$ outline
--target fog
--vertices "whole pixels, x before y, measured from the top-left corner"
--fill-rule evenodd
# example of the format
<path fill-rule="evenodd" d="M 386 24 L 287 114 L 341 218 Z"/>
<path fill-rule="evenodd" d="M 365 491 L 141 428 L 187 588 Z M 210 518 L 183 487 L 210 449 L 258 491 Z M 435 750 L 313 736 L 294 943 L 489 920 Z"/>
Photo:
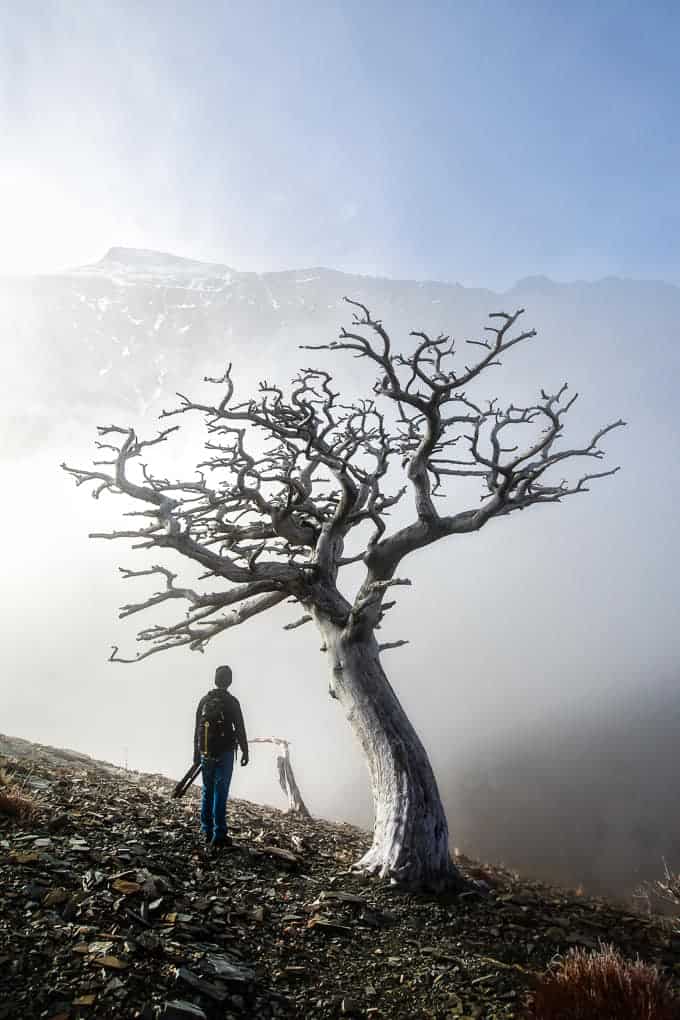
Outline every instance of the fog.
<path fill-rule="evenodd" d="M 5 438 L 2 595 L 6 638 L 2 645 L 2 731 L 47 743 L 71 747 L 131 768 L 178 776 L 190 761 L 194 708 L 219 663 L 231 663 L 250 735 L 289 738 L 299 784 L 313 814 L 371 824 L 367 777 L 345 719 L 328 695 L 324 660 L 312 626 L 286 633 L 282 626 L 300 614 L 287 605 L 227 633 L 201 654 L 178 650 L 129 667 L 106 662 L 111 644 L 133 652 L 135 632 L 152 617 L 118 621 L 118 606 L 155 591 L 146 579 L 122 581 L 117 566 L 142 566 L 143 555 L 121 542 L 89 541 L 86 534 L 122 526 L 123 501 L 106 495 L 95 503 L 58 468 L 62 459 L 75 466 L 89 464 L 96 423 L 131 423 L 147 435 L 157 428 L 153 415 L 171 404 L 173 390 L 205 395 L 203 377 L 233 359 L 239 392 L 245 395 L 262 375 L 286 380 L 302 362 L 331 366 L 348 396 L 372 385 L 371 370 L 342 356 L 296 351 L 296 340 L 331 339 L 347 315 L 340 295 L 347 291 L 369 301 L 401 344 L 408 328 L 441 327 L 467 336 L 486 311 L 527 305 L 526 322 L 539 328 L 539 338 L 513 350 L 478 392 L 518 402 L 567 378 L 583 393 L 570 416 L 568 439 L 581 442 L 601 425 L 622 415 L 630 424 L 607 439 L 608 464 L 623 469 L 582 496 L 493 522 L 476 535 L 453 537 L 402 564 L 414 587 L 401 590 L 383 639 L 408 638 L 408 646 L 384 654 L 388 673 L 431 754 L 449 812 L 453 843 L 465 851 L 549 878 L 616 892 L 626 891 L 679 848 L 680 832 L 667 808 L 676 792 L 670 758 L 678 706 L 673 695 L 680 649 L 676 623 L 678 532 L 674 504 L 679 488 L 672 392 L 678 359 L 673 317 L 680 304 L 680 290 L 622 281 L 562 286 L 530 279 L 505 295 L 440 286 L 434 299 L 428 286 L 325 274 L 294 275 L 285 287 L 276 274 L 253 283 L 265 297 L 243 298 L 240 311 L 203 292 L 198 313 L 181 289 L 161 288 L 169 319 L 162 337 L 149 332 L 162 266 L 152 280 L 135 280 L 137 256 L 130 252 L 123 310 L 104 304 L 93 354 L 89 330 L 70 317 L 87 302 L 98 309 L 110 277 L 74 275 L 36 281 L 28 292 L 7 283 L 6 298 L 27 309 L 34 351 L 45 350 L 45 365 L 36 358 L 7 390 L 7 405 L 66 358 L 61 390 L 35 396 L 38 421 L 50 421 L 43 435 L 19 413 L 9 417 Z M 233 794 L 283 807 L 275 777 L 273 748 L 257 746 L 250 767 L 237 772 Z M 182 420 L 183 431 L 149 460 L 163 470 L 186 473 L 200 456 L 200 424 Z M 118 337 L 131 316 L 132 354 L 109 363 L 107 330 Z M 188 363 L 172 348 L 182 315 L 194 316 Z M 133 387 L 164 352 L 163 372 L 146 381 L 150 397 Z M 128 310 L 138 294 L 151 296 L 143 322 Z M 449 507 L 470 505 L 469 491 L 455 486 Z M 275 327 L 267 320 L 274 292 L 283 302 Z M 252 336 L 241 339 L 234 316 L 248 316 Z M 72 327 L 66 341 L 54 333 L 57 314 Z M 215 347 L 210 331 L 216 318 L 227 340 Z M 163 560 L 192 578 L 176 557 Z M 103 378 L 93 370 L 98 359 L 109 368 Z M 24 332 L 22 351 L 32 350 Z"/>
<path fill-rule="evenodd" d="M 231 663 L 250 735 L 287 737 L 303 795 L 314 814 L 371 824 L 366 772 L 341 711 L 328 696 L 324 661 L 311 626 L 285 633 L 296 607 L 285 606 L 229 632 L 202 655 L 178 650 L 128 667 L 107 662 L 112 644 L 130 652 L 152 613 L 120 622 L 117 608 L 154 590 L 145 580 L 123 582 L 117 567 L 141 566 L 145 558 L 120 543 L 90 541 L 87 533 L 120 526 L 123 503 L 106 495 L 94 503 L 58 466 L 90 464 L 96 425 L 118 422 L 148 433 L 177 390 L 194 395 L 231 360 L 239 392 L 246 396 L 263 376 L 283 382 L 310 361 L 331 369 L 347 397 L 369 393 L 374 380 L 360 362 L 298 351 L 298 344 L 331 341 L 348 316 L 343 294 L 365 302 L 405 347 L 409 329 L 478 337 L 490 312 L 523 307 L 539 338 L 514 349 L 471 395 L 521 403 L 566 381 L 580 395 L 565 432 L 576 444 L 619 417 L 629 424 L 606 438 L 607 464 L 622 470 L 562 505 L 537 507 L 424 551 L 403 565 L 414 586 L 401 589 L 383 636 L 411 642 L 385 654 L 385 668 L 430 752 L 448 809 L 453 844 L 472 854 L 562 882 L 625 895 L 667 857 L 680 868 L 680 826 L 673 811 L 680 667 L 677 380 L 680 367 L 678 225 L 677 11 L 641 6 L 512 4 L 436 5 L 242 3 L 80 5 L 51 2 L 6 6 L 0 28 L 0 223 L 2 641 L 0 645 L 0 732 L 74 748 L 134 769 L 180 775 L 190 760 L 194 709 L 219 663 Z M 234 795 L 283 806 L 271 747 L 260 745 L 234 779 Z M 200 428 L 182 419 L 183 431 L 152 460 L 178 472 L 202 457 Z M 467 508 L 478 496 L 463 485 L 451 487 L 450 510 Z"/>

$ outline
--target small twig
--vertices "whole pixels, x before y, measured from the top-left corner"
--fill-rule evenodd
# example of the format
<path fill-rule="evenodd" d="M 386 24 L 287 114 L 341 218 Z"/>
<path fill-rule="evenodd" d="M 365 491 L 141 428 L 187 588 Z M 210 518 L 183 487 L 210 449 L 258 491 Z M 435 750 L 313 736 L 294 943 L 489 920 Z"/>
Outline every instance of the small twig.
<path fill-rule="evenodd" d="M 409 639 L 401 639 L 394 641 L 390 642 L 386 642 L 378 645 L 378 649 L 380 652 L 401 647 L 410 643 Z"/>
<path fill-rule="evenodd" d="M 295 621 L 284 625 L 283 628 L 284 630 L 289 631 L 296 629 L 304 625 L 312 620 L 314 618 L 309 614 L 305 614 Z"/>

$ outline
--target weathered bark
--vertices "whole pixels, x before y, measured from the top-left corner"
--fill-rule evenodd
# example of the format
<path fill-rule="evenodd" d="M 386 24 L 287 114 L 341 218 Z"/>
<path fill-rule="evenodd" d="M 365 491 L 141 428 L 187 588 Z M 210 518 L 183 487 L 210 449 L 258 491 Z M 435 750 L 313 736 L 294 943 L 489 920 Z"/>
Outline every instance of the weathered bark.
<path fill-rule="evenodd" d="M 398 884 L 439 891 L 463 883 L 450 855 L 448 825 L 435 778 L 426 751 L 382 669 L 378 645 L 374 638 L 350 639 L 345 631 L 327 620 L 316 617 L 331 667 L 330 694 L 340 702 L 365 755 L 371 779 L 375 818 L 373 841 L 369 850 L 355 866 L 356 870 L 389 878 Z"/>
<path fill-rule="evenodd" d="M 290 742 L 282 738 L 274 737 L 259 737 L 250 739 L 249 743 L 266 743 L 274 745 L 278 750 L 276 761 L 277 774 L 280 787 L 287 797 L 288 801 L 288 812 L 298 814 L 304 817 L 311 817 L 300 792 L 291 763 L 289 750 Z"/>
<path fill-rule="evenodd" d="M 311 817 L 304 802 L 297 784 L 290 759 L 288 747 L 286 743 L 277 757 L 277 769 L 281 788 L 288 798 L 288 811 L 305 817 Z"/>

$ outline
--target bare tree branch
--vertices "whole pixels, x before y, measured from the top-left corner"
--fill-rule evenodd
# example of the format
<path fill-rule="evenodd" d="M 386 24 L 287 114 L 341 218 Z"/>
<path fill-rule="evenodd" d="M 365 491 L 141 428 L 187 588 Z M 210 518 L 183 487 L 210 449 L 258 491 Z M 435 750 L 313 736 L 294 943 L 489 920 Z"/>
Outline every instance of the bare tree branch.
<path fill-rule="evenodd" d="M 309 614 L 305 614 L 295 621 L 284 625 L 283 629 L 287 631 L 293 630 L 299 628 L 307 623 L 312 621 L 313 617 Z"/>
<path fill-rule="evenodd" d="M 279 593 L 270 593 L 245 602 L 228 614 L 213 620 L 206 620 L 207 612 L 202 617 L 197 616 L 170 627 L 153 626 L 141 631 L 136 640 L 146 643 L 151 643 L 152 647 L 141 652 L 131 658 L 125 658 L 118 655 L 118 649 L 115 645 L 108 660 L 112 662 L 129 663 L 140 661 L 160 652 L 188 645 L 191 650 L 203 651 L 208 641 L 232 627 L 240 625 L 252 617 L 272 608 L 283 600 L 287 596 Z"/>
<path fill-rule="evenodd" d="M 472 400 L 465 388 L 536 332 L 517 327 L 524 310 L 492 313 L 485 337 L 459 342 L 447 335 L 412 331 L 407 350 L 399 350 L 385 327 L 362 303 L 345 299 L 353 311 L 351 328 L 341 330 L 338 340 L 306 349 L 349 352 L 372 365 L 378 375 L 369 398 L 342 401 L 327 370 L 301 368 L 287 391 L 266 379 L 252 398 L 238 401 L 230 364 L 223 375 L 205 380 L 223 391 L 215 403 L 197 402 L 180 393 L 178 407 L 162 412 L 162 419 L 196 412 L 204 416 L 207 435 L 205 456 L 190 479 L 158 478 L 140 458 L 148 450 L 167 441 L 179 426 L 168 427 L 149 440 L 140 440 L 133 429 L 112 425 L 99 427 L 96 448 L 102 456 L 89 470 L 62 465 L 78 485 L 91 482 L 96 499 L 104 492 L 132 499 L 138 508 L 127 512 L 139 525 L 92 535 L 107 540 L 129 540 L 139 550 L 169 549 L 199 564 L 217 590 L 205 592 L 176 584 L 176 576 L 162 566 L 122 572 L 124 577 L 159 576 L 165 581 L 161 591 L 121 607 L 122 618 L 178 599 L 189 605 L 185 619 L 174 625 L 143 630 L 139 639 L 154 645 L 134 659 L 181 645 L 202 649 L 209 639 L 260 610 L 288 598 L 305 607 L 304 616 L 285 626 L 288 631 L 324 615 L 358 635 L 379 626 L 386 609 L 385 592 L 393 585 L 409 583 L 393 577 L 403 557 L 447 536 L 476 531 L 494 518 L 589 491 L 590 483 L 615 473 L 619 468 L 583 472 L 572 480 L 560 474 L 572 463 L 603 460 L 602 441 L 625 423 L 620 419 L 602 427 L 585 443 L 563 444 L 566 420 L 577 399 L 563 384 L 555 393 L 543 389 L 535 403 L 522 407 Z M 352 600 L 344 599 L 337 584 L 340 568 L 364 561 L 365 578 Z M 459 479 L 476 480 L 482 489 L 477 505 L 446 509 Z M 411 488 L 416 517 L 389 532 L 389 514 Z M 348 534 L 366 524 L 370 532 L 353 555 L 344 555 Z M 482 353 L 468 364 L 460 357 L 467 348 Z M 407 486 L 393 486 L 399 470 L 406 474 Z"/>
<path fill-rule="evenodd" d="M 396 641 L 380 643 L 378 646 L 380 652 L 401 647 L 410 643 L 408 639 L 401 639 Z"/>

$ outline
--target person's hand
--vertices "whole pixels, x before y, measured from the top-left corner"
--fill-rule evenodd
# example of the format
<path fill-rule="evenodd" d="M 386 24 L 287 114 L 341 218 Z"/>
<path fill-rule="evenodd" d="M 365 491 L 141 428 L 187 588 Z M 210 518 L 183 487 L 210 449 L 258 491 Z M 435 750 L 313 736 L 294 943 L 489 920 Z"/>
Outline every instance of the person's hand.
<path fill-rule="evenodd" d="M 241 757 L 241 766 L 245 766 L 248 765 L 249 761 L 249 754 L 247 750 L 246 750 L 242 752 Z"/>

